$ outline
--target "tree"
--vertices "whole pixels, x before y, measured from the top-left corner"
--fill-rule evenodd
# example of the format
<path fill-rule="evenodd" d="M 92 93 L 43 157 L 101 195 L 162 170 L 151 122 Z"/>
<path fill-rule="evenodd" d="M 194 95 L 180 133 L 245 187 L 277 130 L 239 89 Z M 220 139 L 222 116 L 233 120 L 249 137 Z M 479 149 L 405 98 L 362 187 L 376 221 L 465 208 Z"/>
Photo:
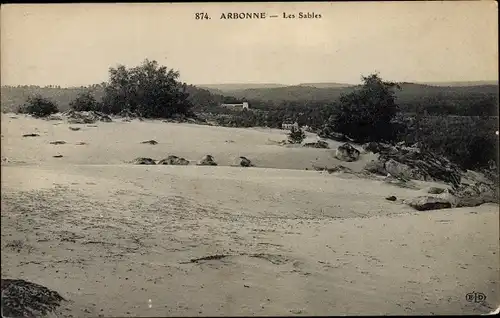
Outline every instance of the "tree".
<path fill-rule="evenodd" d="M 300 144 L 304 140 L 306 136 L 304 132 L 301 128 L 297 127 L 295 126 L 296 125 L 292 126 L 288 135 L 288 139 L 290 143 L 295 144 Z"/>
<path fill-rule="evenodd" d="M 171 117 L 175 114 L 180 114 L 189 115 L 192 104 L 188 99 L 189 95 L 186 91 L 187 87 L 185 84 L 178 82 L 179 72 L 173 70 L 169 70 L 164 66 L 159 66 L 157 62 L 146 59 L 140 66 L 128 69 L 123 64 L 109 70 L 110 79 L 109 83 L 105 86 L 103 101 L 103 111 L 109 113 L 118 113 L 123 110 L 135 112 L 146 118 L 167 118 Z"/>
<path fill-rule="evenodd" d="M 384 141 L 388 142 L 392 141 L 396 138 L 395 125 L 392 121 L 399 111 L 399 107 L 395 102 L 395 95 L 393 88 L 401 88 L 397 84 L 390 82 L 384 82 L 377 74 L 373 74 L 366 77 L 362 77 L 364 84 L 360 89 L 348 94 L 341 95 L 338 106 L 333 111 L 333 115 L 328 125 L 335 131 L 349 136 L 359 142 L 376 141 Z"/>
<path fill-rule="evenodd" d="M 35 117 L 45 117 L 51 114 L 58 113 L 58 108 L 56 104 L 50 100 L 42 97 L 41 95 L 34 95 L 36 96 L 29 97 L 24 105 L 20 107 L 18 111 L 21 113 L 31 114 Z"/>
<path fill-rule="evenodd" d="M 74 100 L 70 102 L 70 108 L 76 111 L 99 111 L 101 107 L 94 97 L 90 92 L 83 92 L 85 93 L 80 93 Z"/>

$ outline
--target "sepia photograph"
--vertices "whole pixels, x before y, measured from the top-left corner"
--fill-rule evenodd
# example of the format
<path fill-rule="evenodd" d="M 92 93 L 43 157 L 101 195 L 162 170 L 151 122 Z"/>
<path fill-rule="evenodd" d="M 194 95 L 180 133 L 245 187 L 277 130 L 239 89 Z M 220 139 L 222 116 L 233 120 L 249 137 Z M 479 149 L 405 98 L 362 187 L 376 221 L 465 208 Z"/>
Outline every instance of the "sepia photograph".
<path fill-rule="evenodd" d="M 1 4 L 1 316 L 6 318 L 291 316 L 488 315 L 500 313 L 498 3 L 487 1 L 376 1 L 302 2 Z"/>

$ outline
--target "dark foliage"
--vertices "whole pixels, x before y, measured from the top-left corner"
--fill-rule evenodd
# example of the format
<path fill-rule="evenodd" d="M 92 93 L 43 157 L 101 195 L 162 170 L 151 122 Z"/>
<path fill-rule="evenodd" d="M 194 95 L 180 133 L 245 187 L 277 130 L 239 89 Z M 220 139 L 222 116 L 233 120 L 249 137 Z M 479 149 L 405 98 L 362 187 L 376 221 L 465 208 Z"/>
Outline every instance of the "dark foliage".
<path fill-rule="evenodd" d="M 28 98 L 26 103 L 18 109 L 19 113 L 31 114 L 35 117 L 45 117 L 58 112 L 58 108 L 56 104 L 52 101 L 39 95 Z"/>
<path fill-rule="evenodd" d="M 70 108 L 76 111 L 100 111 L 102 107 L 96 100 L 94 96 L 89 92 L 88 91 L 86 92 L 80 93 L 74 100 L 70 102 Z"/>
<path fill-rule="evenodd" d="M 104 90 L 103 104 L 102 111 L 108 113 L 117 114 L 124 110 L 139 114 L 141 117 L 150 118 L 169 118 L 176 114 L 181 114 L 186 115 L 191 114 L 190 110 L 192 105 L 188 98 L 187 85 L 183 84 L 178 81 L 179 73 L 173 70 L 169 70 L 164 66 L 159 66 L 156 61 L 150 61 L 146 59 L 140 66 L 129 69 L 122 65 L 109 69 L 110 79 Z"/>
<path fill-rule="evenodd" d="M 328 125 L 332 127 L 334 131 L 350 136 L 359 142 L 378 141 L 384 141 L 389 142 L 394 140 L 396 136 L 393 120 L 399 110 L 395 102 L 394 92 L 391 90 L 397 86 L 395 83 L 383 82 L 375 73 L 367 77 L 363 77 L 364 84 L 360 89 L 348 94 L 342 95 L 339 101 L 339 106 L 334 108 L 333 115 Z"/>
<path fill-rule="evenodd" d="M 304 131 L 300 128 L 298 128 L 294 126 L 292 126 L 288 135 L 288 141 L 293 144 L 300 144 L 305 138 L 306 137 Z"/>

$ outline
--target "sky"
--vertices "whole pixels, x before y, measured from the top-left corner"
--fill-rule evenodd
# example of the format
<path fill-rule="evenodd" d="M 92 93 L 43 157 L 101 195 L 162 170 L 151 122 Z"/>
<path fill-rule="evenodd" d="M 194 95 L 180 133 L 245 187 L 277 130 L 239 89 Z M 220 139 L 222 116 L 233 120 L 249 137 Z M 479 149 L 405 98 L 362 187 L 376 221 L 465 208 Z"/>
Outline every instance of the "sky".
<path fill-rule="evenodd" d="M 119 64 L 134 68 L 147 58 L 180 72 L 182 81 L 193 84 L 250 83 L 272 83 L 289 84 L 331 82 L 357 84 L 363 76 L 377 71 L 384 80 L 415 82 L 434 82 L 498 80 L 498 8 L 495 1 L 424 2 L 252 3 L 114 4 L 9 4 L 1 6 L 1 85 L 59 85 L 64 87 L 95 84 L 108 80 L 108 69 Z M 279 17 L 260 20 L 220 20 L 220 14 L 228 12 L 262 12 Z M 322 15 L 320 19 L 282 19 L 283 12 L 298 16 L 299 12 L 312 12 Z M 196 12 L 206 12 L 211 20 L 195 20 Z"/>

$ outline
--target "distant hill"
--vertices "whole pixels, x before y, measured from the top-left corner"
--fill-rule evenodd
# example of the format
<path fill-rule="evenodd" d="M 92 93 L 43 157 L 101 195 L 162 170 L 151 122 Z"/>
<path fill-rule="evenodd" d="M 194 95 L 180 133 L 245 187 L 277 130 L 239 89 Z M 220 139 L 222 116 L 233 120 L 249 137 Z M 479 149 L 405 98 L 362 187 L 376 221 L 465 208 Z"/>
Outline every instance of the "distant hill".
<path fill-rule="evenodd" d="M 459 87 L 476 86 L 493 85 L 497 85 L 498 87 L 498 81 L 471 81 L 465 82 L 427 82 L 417 83 L 419 84 L 435 86 L 441 87 L 445 86 L 452 87 Z"/>
<path fill-rule="evenodd" d="M 194 85 L 200 88 L 222 92 L 241 90 L 250 89 L 262 89 L 271 88 L 286 87 L 287 85 L 271 83 L 254 83 L 256 84 L 248 83 L 232 83 L 230 84 L 204 84 Z"/>
<path fill-rule="evenodd" d="M 284 87 L 236 90 L 229 92 L 225 94 L 239 99 L 256 100 L 260 100 L 272 102 L 287 101 L 331 101 L 336 100 L 343 94 L 354 91 L 358 86 L 351 85 L 342 87 L 327 87 L 321 88 L 310 86 L 296 85 L 298 86 L 288 86 Z M 467 94 L 479 94 L 498 95 L 498 84 L 494 85 L 479 85 L 457 86 L 435 86 L 423 84 L 407 83 L 403 83 L 399 85 L 403 88 L 395 93 L 399 101 L 424 97 L 436 96 L 443 97 L 455 97 Z"/>
<path fill-rule="evenodd" d="M 317 88 L 342 88 L 354 86 L 357 86 L 353 84 L 339 83 L 302 83 L 296 86 L 314 87 Z"/>
<path fill-rule="evenodd" d="M 97 100 L 101 100 L 104 93 L 102 87 L 87 88 L 83 87 L 75 88 L 62 88 L 30 86 L 17 87 L 1 86 L 1 108 L 2 112 L 11 111 L 15 111 L 19 106 L 24 105 L 28 97 L 33 96 L 38 94 L 45 98 L 47 98 L 57 103 L 58 107 L 62 111 L 69 109 L 70 102 L 76 98 L 81 92 L 90 91 Z"/>

